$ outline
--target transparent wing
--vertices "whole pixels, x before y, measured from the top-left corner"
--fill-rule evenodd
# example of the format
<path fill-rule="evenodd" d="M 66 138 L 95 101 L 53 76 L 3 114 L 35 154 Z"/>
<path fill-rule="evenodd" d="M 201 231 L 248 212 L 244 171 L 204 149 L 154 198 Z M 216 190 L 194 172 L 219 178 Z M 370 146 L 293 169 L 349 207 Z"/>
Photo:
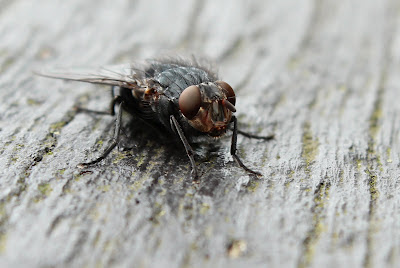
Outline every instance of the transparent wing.
<path fill-rule="evenodd" d="M 119 65 L 96 68 L 54 68 L 50 70 L 35 70 L 33 73 L 37 75 L 45 77 L 58 79 L 78 81 L 90 83 L 111 85 L 114 86 L 119 86 L 129 88 L 134 88 L 138 86 L 136 82 L 139 77 L 136 75 L 137 73 L 132 65 L 133 64 L 125 64 L 123 65 Z"/>

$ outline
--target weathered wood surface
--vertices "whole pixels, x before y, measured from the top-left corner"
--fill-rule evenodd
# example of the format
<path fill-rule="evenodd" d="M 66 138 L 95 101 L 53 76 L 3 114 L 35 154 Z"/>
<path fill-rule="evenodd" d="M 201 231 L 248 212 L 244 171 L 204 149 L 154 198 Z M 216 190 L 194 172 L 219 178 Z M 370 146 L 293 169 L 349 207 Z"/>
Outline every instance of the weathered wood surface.
<path fill-rule="evenodd" d="M 307 267 L 397 267 L 400 261 L 399 113 L 400 63 L 400 4 L 399 0 L 306 1 L 131 1 L 0 1 L 0 158 L 0 266 L 64 266 L 197 267 L 262 267 L 268 266 Z M 197 162 L 202 175 L 198 184 L 191 183 L 189 162 L 181 147 L 161 144 L 135 128 L 124 131 L 133 150 L 113 152 L 111 156 L 85 173 L 75 167 L 79 163 L 99 155 L 108 143 L 113 131 L 114 118 L 75 112 L 75 105 L 98 110 L 107 109 L 110 98 L 107 88 L 87 84 L 58 81 L 32 76 L 32 69 L 53 66 L 96 66 L 140 60 L 173 51 L 206 55 L 216 60 L 220 76 L 234 87 L 238 96 L 237 107 L 242 129 L 261 134 L 276 133 L 276 139 L 270 143 L 239 137 L 239 152 L 245 163 L 260 170 L 264 176 L 257 180 L 236 166 L 229 154 L 229 136 L 209 145 L 205 144 L 197 148 Z"/>

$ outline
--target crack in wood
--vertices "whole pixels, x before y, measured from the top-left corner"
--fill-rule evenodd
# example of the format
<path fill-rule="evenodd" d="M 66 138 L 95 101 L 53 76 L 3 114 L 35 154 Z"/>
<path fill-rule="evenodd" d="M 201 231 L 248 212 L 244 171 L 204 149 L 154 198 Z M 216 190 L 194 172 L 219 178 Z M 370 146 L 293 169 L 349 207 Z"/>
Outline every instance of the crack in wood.
<path fill-rule="evenodd" d="M 377 173 L 378 169 L 382 167 L 382 165 L 380 161 L 380 157 L 376 151 L 376 136 L 380 128 L 379 121 L 381 117 L 382 102 L 384 91 L 384 87 L 386 79 L 386 74 L 387 66 L 385 66 L 382 75 L 377 94 L 377 98 L 374 105 L 374 109 L 372 113 L 370 118 L 369 135 L 369 139 L 367 151 L 367 164 L 368 166 L 365 172 L 367 174 L 368 178 L 370 197 L 368 216 L 368 225 L 366 246 L 367 246 L 366 252 L 364 258 L 364 267 L 373 267 L 372 253 L 373 249 L 373 234 L 377 232 L 378 227 L 375 218 L 377 206 L 377 201 L 379 197 L 378 183 L 378 179 L 379 175 Z"/>
<path fill-rule="evenodd" d="M 385 28 L 383 32 L 385 39 L 383 42 L 384 53 L 383 58 L 383 67 L 381 72 L 373 110 L 369 119 L 369 139 L 367 151 L 367 168 L 365 171 L 368 177 L 370 197 L 368 217 L 368 227 L 366 241 L 366 251 L 364 257 L 364 267 L 374 267 L 374 241 L 373 236 L 379 230 L 376 214 L 379 205 L 377 205 L 380 193 L 378 189 L 379 188 L 378 184 L 381 176 L 379 173 L 382 169 L 381 157 L 376 150 L 377 144 L 377 136 L 380 130 L 381 125 L 383 98 L 387 81 L 388 71 L 391 63 L 390 48 L 393 43 L 393 37 L 392 33 L 395 32 L 395 24 L 392 17 L 389 16 L 388 22 L 384 26 Z M 398 10 L 399 5 L 395 4 L 397 8 L 393 7 L 393 10 Z"/>
<path fill-rule="evenodd" d="M 320 236 L 324 229 L 322 221 L 325 217 L 323 213 L 325 204 L 329 197 L 329 192 L 330 184 L 327 182 L 323 181 L 317 185 L 314 195 L 313 204 L 311 208 L 312 216 L 312 223 L 311 228 L 303 241 L 303 248 L 297 266 L 300 267 L 308 267 L 311 263 L 315 253 L 315 246 Z M 311 167 L 319 151 L 319 144 L 318 139 L 315 139 L 312 134 L 310 122 L 306 122 L 303 127 L 304 131 L 303 136 L 303 147 L 302 158 L 306 161 L 305 171 L 307 179 L 311 179 Z"/>
<path fill-rule="evenodd" d="M 306 173 L 310 174 L 311 173 L 311 169 L 310 168 L 318 153 L 319 149 L 319 142 L 317 138 L 314 138 L 311 132 L 311 127 L 310 122 L 306 122 L 303 128 L 304 130 L 302 142 L 303 143 L 302 158 L 305 160 L 306 164 L 305 169 Z"/>
<path fill-rule="evenodd" d="M 303 241 L 303 250 L 299 261 L 297 267 L 303 268 L 304 267 L 308 267 L 311 265 L 315 252 L 315 247 L 322 233 L 325 229 L 323 222 L 325 218 L 325 204 L 329 199 L 330 183 L 325 181 L 317 185 L 314 195 L 313 204 L 311 210 L 313 215 L 312 222 L 312 228 L 308 232 L 306 237 Z"/>

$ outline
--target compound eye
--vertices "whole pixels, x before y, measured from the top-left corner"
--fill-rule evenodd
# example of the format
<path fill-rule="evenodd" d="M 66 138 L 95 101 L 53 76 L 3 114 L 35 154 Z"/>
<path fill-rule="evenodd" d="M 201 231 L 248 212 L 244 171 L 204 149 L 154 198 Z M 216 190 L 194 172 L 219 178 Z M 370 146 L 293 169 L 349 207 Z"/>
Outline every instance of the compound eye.
<path fill-rule="evenodd" d="M 200 108 L 202 102 L 201 99 L 201 95 L 200 90 L 198 86 L 193 85 L 188 87 L 181 93 L 181 94 L 179 98 L 179 107 L 183 115 L 190 120 L 191 119 L 197 114 Z"/>
<path fill-rule="evenodd" d="M 231 86 L 227 83 L 223 81 L 216 81 L 215 83 L 222 88 L 227 97 L 227 99 L 231 104 L 235 105 L 236 101 L 235 94 Z"/>

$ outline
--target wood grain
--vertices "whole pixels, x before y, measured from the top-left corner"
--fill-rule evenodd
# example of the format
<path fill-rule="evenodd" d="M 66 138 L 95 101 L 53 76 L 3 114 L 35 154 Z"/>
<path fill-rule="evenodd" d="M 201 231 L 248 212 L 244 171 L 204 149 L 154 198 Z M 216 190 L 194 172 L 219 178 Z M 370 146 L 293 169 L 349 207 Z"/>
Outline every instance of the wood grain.
<path fill-rule="evenodd" d="M 0 265 L 40 267 L 58 266 L 193 267 L 398 267 L 400 259 L 399 100 L 400 75 L 400 4 L 397 0 L 307 1 L 153 1 L 41 1 L 0 1 L 0 173 Z M 275 140 L 268 142 L 239 137 L 239 154 L 246 164 L 262 172 L 263 178 L 254 178 L 236 166 L 229 153 L 230 136 L 196 145 L 196 159 L 201 175 L 199 183 L 191 182 L 189 162 L 181 145 L 163 142 L 136 125 L 131 117 L 124 115 L 124 133 L 121 147 L 96 166 L 83 170 L 77 169 L 76 165 L 99 155 L 110 142 L 115 118 L 76 112 L 76 106 L 105 111 L 111 99 L 107 87 L 53 80 L 32 76 L 32 70 L 54 66 L 94 66 L 124 63 L 154 57 L 165 53 L 202 55 L 213 59 L 219 70 L 219 76 L 232 85 L 237 95 L 237 112 L 241 129 L 261 135 L 276 134 Z"/>

